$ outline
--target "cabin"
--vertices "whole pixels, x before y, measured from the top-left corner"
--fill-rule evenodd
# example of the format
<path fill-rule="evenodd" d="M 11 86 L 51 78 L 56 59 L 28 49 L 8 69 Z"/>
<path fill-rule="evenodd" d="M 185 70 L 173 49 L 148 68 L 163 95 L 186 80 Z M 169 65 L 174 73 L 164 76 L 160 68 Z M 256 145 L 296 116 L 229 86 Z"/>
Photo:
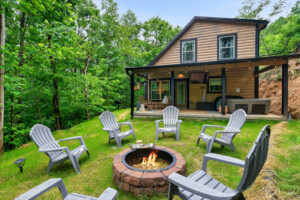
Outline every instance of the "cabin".
<path fill-rule="evenodd" d="M 126 72 L 130 76 L 131 90 L 131 117 L 158 117 L 162 115 L 162 109 L 168 105 L 173 105 L 179 108 L 181 117 L 207 118 L 228 118 L 230 114 L 237 109 L 242 108 L 247 112 L 250 119 L 277 119 L 282 120 L 288 118 L 288 64 L 289 60 L 299 56 L 299 54 L 295 55 L 262 57 L 259 56 L 259 42 L 260 31 L 266 28 L 268 21 L 262 20 L 225 18 L 201 17 L 195 16 L 172 41 L 160 52 L 148 66 L 134 67 L 130 67 L 126 68 Z M 270 106 L 270 99 L 259 99 L 259 74 L 278 67 L 282 67 L 282 115 L 278 116 L 269 114 Z M 144 87 L 144 95 L 135 99 L 134 91 L 141 88 L 141 82 Z M 138 109 L 135 112 L 135 103 L 139 101 Z"/>

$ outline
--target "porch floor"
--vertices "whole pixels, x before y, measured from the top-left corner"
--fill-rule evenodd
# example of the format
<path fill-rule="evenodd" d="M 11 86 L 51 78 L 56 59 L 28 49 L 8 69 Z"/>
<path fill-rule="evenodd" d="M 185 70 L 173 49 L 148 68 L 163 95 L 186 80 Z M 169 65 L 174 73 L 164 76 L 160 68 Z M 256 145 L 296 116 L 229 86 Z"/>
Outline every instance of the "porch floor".
<path fill-rule="evenodd" d="M 183 109 L 185 110 L 180 110 L 179 117 L 182 118 L 189 118 L 208 119 L 228 119 L 230 116 L 230 114 L 223 115 L 220 113 L 216 111 L 193 110 L 191 110 L 193 109 Z M 162 116 L 162 110 L 154 110 L 150 111 L 146 111 L 144 112 L 138 111 L 134 111 L 134 117 L 137 118 L 161 118 Z M 251 119 L 255 120 L 259 119 L 276 120 L 287 120 L 287 117 L 280 115 L 276 115 L 271 113 L 266 115 L 252 114 L 247 114 L 247 119 Z"/>

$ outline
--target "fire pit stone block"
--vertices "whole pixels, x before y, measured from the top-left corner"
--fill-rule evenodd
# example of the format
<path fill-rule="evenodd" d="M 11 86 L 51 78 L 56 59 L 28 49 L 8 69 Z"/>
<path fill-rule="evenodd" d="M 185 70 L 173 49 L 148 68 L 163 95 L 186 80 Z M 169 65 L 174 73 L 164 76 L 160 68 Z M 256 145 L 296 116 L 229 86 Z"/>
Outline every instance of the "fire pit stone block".
<path fill-rule="evenodd" d="M 129 169 L 122 163 L 114 163 L 113 166 L 113 172 L 114 176 L 118 178 L 119 180 L 121 177 L 121 173 L 126 170 Z"/>
<path fill-rule="evenodd" d="M 145 172 L 143 173 L 142 182 L 142 186 L 159 186 L 166 185 L 167 181 L 165 176 L 160 172 Z"/>
<path fill-rule="evenodd" d="M 139 186 L 141 186 L 141 184 L 143 172 L 131 170 L 132 169 L 128 169 L 124 171 L 123 171 L 121 175 L 121 181 L 124 182 L 128 183 L 132 185 Z"/>
<path fill-rule="evenodd" d="M 168 184 L 167 178 L 171 173 L 176 172 L 186 176 L 187 171 L 186 170 L 186 163 L 185 159 L 181 155 L 181 154 L 174 150 L 166 147 L 157 146 L 157 148 L 165 150 L 172 154 L 176 157 L 176 161 L 175 165 L 166 170 L 150 172 L 144 171 L 133 170 L 124 165 L 122 161 L 122 157 L 131 149 L 127 149 L 121 152 L 114 157 L 113 168 L 113 182 L 117 185 L 119 189 L 124 191 L 133 193 L 136 197 L 140 197 L 142 195 L 153 196 L 153 194 L 163 194 L 163 195 L 167 194 L 168 190 L 169 182 Z"/>

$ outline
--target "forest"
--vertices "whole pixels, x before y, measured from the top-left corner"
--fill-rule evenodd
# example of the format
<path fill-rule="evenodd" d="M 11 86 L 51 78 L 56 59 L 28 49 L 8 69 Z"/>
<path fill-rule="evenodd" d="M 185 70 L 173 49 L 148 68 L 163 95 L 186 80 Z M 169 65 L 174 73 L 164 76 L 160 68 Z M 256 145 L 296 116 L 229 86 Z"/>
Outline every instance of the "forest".
<path fill-rule="evenodd" d="M 129 107 L 130 101 L 129 78 L 124 69 L 128 67 L 145 66 L 180 32 L 181 27 L 172 25 L 158 16 L 143 22 L 139 21 L 136 15 L 129 9 L 125 14 L 119 15 L 117 3 L 112 0 L 103 0 L 100 9 L 90 0 L 54 0 L 50 1 L 40 0 L 5 0 L 0 2 L 0 9 L 1 19 L 5 19 L 5 44 L 1 44 L 0 55 L 4 58 L 1 63 L 1 86 L 5 89 L 0 93 L 3 98 L 1 114 L 0 141 L 4 144 L 4 150 L 7 151 L 20 146 L 29 140 L 29 132 L 32 126 L 38 123 L 46 125 L 53 130 L 66 129 L 98 115 L 105 110 L 117 110 L 116 100 L 120 101 L 123 108 Z M 260 55 L 265 56 L 286 54 L 295 52 L 299 45 L 300 37 L 300 1 L 297 1 L 287 16 L 279 18 L 270 24 L 261 34 Z M 261 19 L 259 15 L 266 4 L 259 4 L 256 8 L 254 5 L 255 1 L 245 1 L 238 17 L 243 18 Z M 280 3 L 285 1 L 278 1 L 271 14 L 281 14 Z M 137 97 L 143 90 L 136 92 Z M 0 143 L 0 155 L 3 150 Z M 260 1 L 269 3 L 269 1 Z"/>

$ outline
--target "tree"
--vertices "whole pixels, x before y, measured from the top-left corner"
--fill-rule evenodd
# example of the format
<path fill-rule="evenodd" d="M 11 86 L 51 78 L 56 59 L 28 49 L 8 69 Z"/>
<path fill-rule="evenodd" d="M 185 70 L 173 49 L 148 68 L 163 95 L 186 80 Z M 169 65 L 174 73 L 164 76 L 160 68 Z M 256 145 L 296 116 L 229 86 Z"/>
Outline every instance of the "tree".
<path fill-rule="evenodd" d="M 85 81 L 84 95 L 86 102 L 86 119 L 89 120 L 90 116 L 90 106 L 88 90 L 88 77 L 87 79 L 88 72 L 87 74 L 88 67 L 90 63 L 96 52 L 94 50 L 96 47 L 95 38 L 93 38 L 93 30 L 91 30 L 91 25 L 92 23 L 96 23 L 100 18 L 99 17 L 99 11 L 96 6 L 92 1 L 93 0 L 84 0 L 78 5 L 78 9 L 77 11 L 78 15 L 77 22 L 78 27 L 77 30 L 77 34 L 81 37 L 80 44 L 81 46 L 84 50 L 84 58 L 85 62 L 83 70 Z"/>
<path fill-rule="evenodd" d="M 117 4 L 112 0 L 104 0 L 99 10 L 91 0 L 58 0 L 54 1 L 36 0 L 11 0 L 5 2 L 5 23 L 6 27 L 5 40 L 5 49 L 1 48 L 0 54 L 5 54 L 5 74 L 1 73 L 2 79 L 5 75 L 5 82 L 1 82 L 5 89 L 5 113 L 3 135 L 5 151 L 18 147 L 30 140 L 28 133 L 33 125 L 39 123 L 43 124 L 54 130 L 71 127 L 99 114 L 106 110 L 116 110 L 115 100 L 122 100 L 122 107 L 128 107 L 130 103 L 130 88 L 129 79 L 124 68 L 131 66 L 146 66 L 163 47 L 180 31 L 180 27 L 173 27 L 167 22 L 160 19 L 147 21 L 148 25 L 140 22 L 134 13 L 130 11 L 119 17 Z M 155 40 L 150 34 L 157 33 Z M 142 36 L 146 30 L 148 35 Z M 138 96 L 142 91 L 134 93 Z M 154 23 L 158 21 L 159 27 Z"/>
<path fill-rule="evenodd" d="M 4 56 L 5 38 L 5 13 L 4 6 L 1 2 L 0 5 L 0 154 L 1 156 L 4 152 L 3 136 L 4 120 Z"/>
<path fill-rule="evenodd" d="M 286 17 L 280 17 L 261 32 L 260 37 L 260 55 L 263 56 L 280 55 L 295 52 L 296 48 L 300 45 L 299 41 L 300 41 L 299 35 L 300 29 L 300 18 L 299 12 L 299 7 L 300 1 L 297 1 L 295 5 L 292 9 L 290 14 Z M 257 2 L 255 0 L 243 1 L 243 7 L 239 10 L 239 14 L 238 18 L 259 19 L 267 19 L 276 15 L 280 14 L 285 6 L 285 0 L 278 0 L 272 4 L 270 0 L 261 0 Z M 260 16 L 263 10 L 267 8 L 267 6 L 272 6 L 272 9 L 267 18 L 264 18 Z"/>
<path fill-rule="evenodd" d="M 257 0 L 259 1 L 253 0 L 244 0 L 242 4 L 243 5 L 241 9 L 239 9 L 239 14 L 237 17 L 237 18 L 248 19 L 267 19 L 259 15 L 263 10 L 270 5 L 271 5 L 271 1 L 269 0 Z M 273 3 L 271 13 L 268 14 L 268 17 L 271 17 L 281 13 L 283 9 L 285 6 L 286 0 L 277 0 L 277 2 Z"/>

